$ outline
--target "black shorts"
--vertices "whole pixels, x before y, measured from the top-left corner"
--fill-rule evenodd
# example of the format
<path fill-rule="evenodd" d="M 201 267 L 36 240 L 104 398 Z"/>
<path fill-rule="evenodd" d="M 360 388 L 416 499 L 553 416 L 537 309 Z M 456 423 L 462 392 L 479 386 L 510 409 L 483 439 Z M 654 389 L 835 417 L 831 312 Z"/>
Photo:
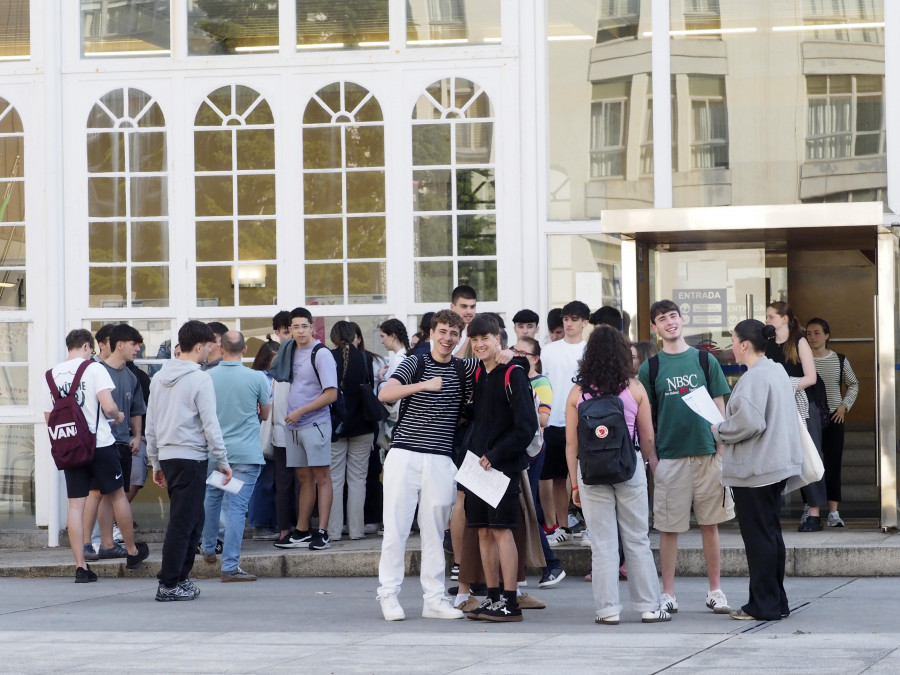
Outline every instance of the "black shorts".
<path fill-rule="evenodd" d="M 133 457 L 131 453 L 131 447 L 129 443 L 116 442 L 116 446 L 119 451 L 120 464 L 122 471 L 123 488 L 126 493 L 129 491 L 131 482 L 131 474 Z"/>
<path fill-rule="evenodd" d="M 93 461 L 89 464 L 73 469 L 64 470 L 66 482 L 67 495 L 69 499 L 86 498 L 91 489 L 99 489 L 102 495 L 114 492 L 123 486 L 123 473 L 120 461 L 119 451 L 115 444 L 96 448 Z"/>
<path fill-rule="evenodd" d="M 568 477 L 568 467 L 566 459 L 566 431 L 564 427 L 547 426 L 544 431 L 545 460 L 540 478 L 541 480 L 564 479 Z"/>
<path fill-rule="evenodd" d="M 508 489 L 500 501 L 496 509 L 468 490 L 465 501 L 465 511 L 468 528 L 477 528 L 515 529 L 519 520 L 519 492 L 516 488 L 514 493 Z M 514 483 L 518 489 L 518 479 L 513 479 L 510 486 Z"/>

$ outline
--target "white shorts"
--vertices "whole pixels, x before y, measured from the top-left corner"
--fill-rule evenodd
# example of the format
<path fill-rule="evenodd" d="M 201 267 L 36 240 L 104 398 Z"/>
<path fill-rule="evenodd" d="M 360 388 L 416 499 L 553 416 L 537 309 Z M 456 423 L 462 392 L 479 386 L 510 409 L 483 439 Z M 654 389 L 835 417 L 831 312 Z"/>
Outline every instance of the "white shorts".
<path fill-rule="evenodd" d="M 316 423 L 300 429 L 285 429 L 286 468 L 300 468 L 330 466 L 332 453 L 331 448 L 331 425 L 329 421 L 324 423 Z"/>

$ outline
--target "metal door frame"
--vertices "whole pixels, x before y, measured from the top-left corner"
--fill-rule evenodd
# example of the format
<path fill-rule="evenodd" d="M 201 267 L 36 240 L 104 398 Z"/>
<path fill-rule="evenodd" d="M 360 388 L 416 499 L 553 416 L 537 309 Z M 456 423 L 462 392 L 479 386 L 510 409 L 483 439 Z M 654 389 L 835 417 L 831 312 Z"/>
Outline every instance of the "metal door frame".
<path fill-rule="evenodd" d="M 853 228 L 855 233 L 871 234 L 872 247 L 877 251 L 876 292 L 873 321 L 876 344 L 876 410 L 877 482 L 880 487 L 880 520 L 883 531 L 898 527 L 897 460 L 897 434 L 896 353 L 898 237 L 885 222 L 882 202 L 862 203 L 847 203 L 621 210 L 609 210 L 601 212 L 601 232 L 622 237 L 622 286 L 623 310 L 632 316 L 632 326 L 646 324 L 648 320 L 639 310 L 638 278 L 643 265 L 641 240 L 654 240 L 657 244 L 669 237 L 674 242 L 694 241 L 699 245 L 728 245 L 749 232 L 764 239 L 767 234 L 803 229 L 814 230 L 829 228 L 836 235 L 841 228 Z"/>

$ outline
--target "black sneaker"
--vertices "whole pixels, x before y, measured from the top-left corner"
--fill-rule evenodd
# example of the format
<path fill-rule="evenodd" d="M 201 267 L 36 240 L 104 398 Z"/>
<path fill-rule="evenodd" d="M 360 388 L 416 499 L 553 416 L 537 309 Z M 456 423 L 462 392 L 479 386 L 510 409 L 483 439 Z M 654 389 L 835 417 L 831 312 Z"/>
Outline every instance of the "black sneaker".
<path fill-rule="evenodd" d="M 99 556 L 91 543 L 86 543 L 88 544 L 84 544 L 84 559 L 87 561 L 95 561 L 99 560 Z"/>
<path fill-rule="evenodd" d="M 108 559 L 127 558 L 128 554 L 127 549 L 118 544 L 115 544 L 109 548 L 100 547 L 97 555 L 99 559 Z"/>
<path fill-rule="evenodd" d="M 309 545 L 309 550 L 324 550 L 330 548 L 330 542 L 326 530 L 318 529 L 312 533 Z"/>
<path fill-rule="evenodd" d="M 194 598 L 198 597 L 200 594 L 200 590 L 189 578 L 182 581 L 178 582 L 177 586 L 184 590 L 192 593 Z"/>
<path fill-rule="evenodd" d="M 517 606 L 511 609 L 507 604 L 505 599 L 502 598 L 498 601 L 493 603 L 487 608 L 482 610 L 479 615 L 479 619 L 483 621 L 496 622 L 522 622 L 522 610 Z"/>
<path fill-rule="evenodd" d="M 546 588 L 556 584 L 561 581 L 566 577 L 566 574 L 562 568 L 558 568 L 556 569 L 548 570 L 543 574 L 539 583 L 539 588 Z"/>
<path fill-rule="evenodd" d="M 169 589 L 160 583 L 155 597 L 156 601 L 189 601 L 193 600 L 197 597 L 193 591 L 187 590 L 179 584 Z"/>
<path fill-rule="evenodd" d="M 471 611 L 466 613 L 465 615 L 468 619 L 475 620 L 481 620 L 482 613 L 492 606 L 493 602 L 490 598 L 485 598 L 480 605 Z"/>
<path fill-rule="evenodd" d="M 134 555 L 127 555 L 126 562 L 126 569 L 136 569 L 140 564 L 143 561 L 149 556 L 149 548 L 147 544 L 143 542 L 136 542 L 135 545 L 138 552 Z"/>
<path fill-rule="evenodd" d="M 292 530 L 290 533 L 274 542 L 274 547 L 285 548 L 295 548 L 308 547 L 312 539 L 312 534 L 308 531 L 304 531 Z"/>
<path fill-rule="evenodd" d="M 74 583 L 83 583 L 96 582 L 98 578 L 96 574 L 86 564 L 85 568 L 77 567 L 76 571 Z"/>
<path fill-rule="evenodd" d="M 817 532 L 823 530 L 822 522 L 820 517 L 810 515 L 804 522 L 799 525 L 798 532 Z"/>

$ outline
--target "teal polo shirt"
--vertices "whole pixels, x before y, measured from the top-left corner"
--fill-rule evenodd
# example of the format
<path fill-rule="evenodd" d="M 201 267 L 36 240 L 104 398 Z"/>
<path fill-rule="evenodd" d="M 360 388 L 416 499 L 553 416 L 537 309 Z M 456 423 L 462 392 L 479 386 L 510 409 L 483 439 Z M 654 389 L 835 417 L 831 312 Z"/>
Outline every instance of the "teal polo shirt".
<path fill-rule="evenodd" d="M 239 361 L 223 361 L 207 372 L 212 379 L 216 395 L 217 416 L 225 442 L 229 464 L 257 464 L 261 465 L 265 463 L 260 444 L 260 424 L 257 414 L 257 404 L 266 406 L 270 403 L 268 391 L 268 382 L 264 373 L 247 368 Z"/>

